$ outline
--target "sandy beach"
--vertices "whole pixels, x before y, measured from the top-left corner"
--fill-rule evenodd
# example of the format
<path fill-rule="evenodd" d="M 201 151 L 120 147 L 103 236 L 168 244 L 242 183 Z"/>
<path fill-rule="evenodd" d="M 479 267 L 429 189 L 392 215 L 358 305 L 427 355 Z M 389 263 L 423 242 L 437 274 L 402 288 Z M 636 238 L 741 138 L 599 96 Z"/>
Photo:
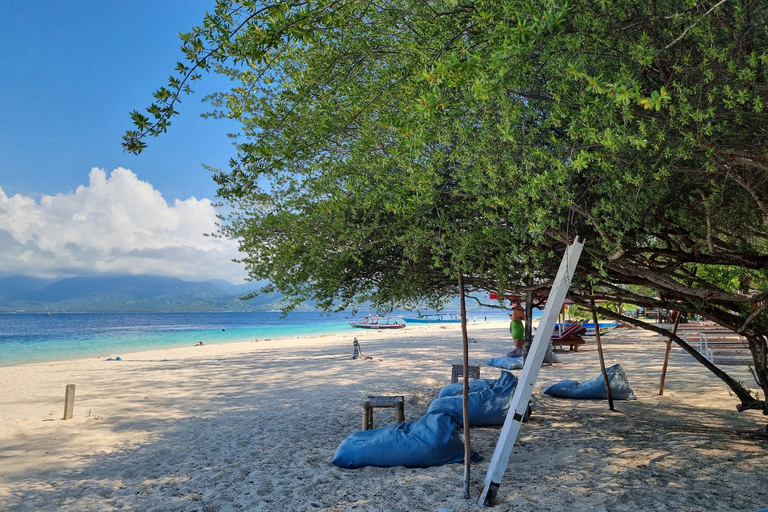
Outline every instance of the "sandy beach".
<path fill-rule="evenodd" d="M 463 464 L 417 469 L 403 467 L 342 469 L 330 464 L 336 448 L 347 436 L 361 428 L 361 403 L 367 395 L 405 395 L 405 421 L 421 418 L 443 385 L 450 383 L 450 365 L 461 361 L 461 329 L 456 325 L 417 327 L 394 332 L 351 330 L 345 335 L 200 346 L 129 354 L 105 354 L 101 358 L 0 368 L 0 511 L 108 511 L 119 510 L 209 512 L 238 511 L 478 511 L 477 500 L 501 427 L 471 429 L 472 448 L 486 458 L 472 466 L 472 499 L 462 498 Z M 566 400 L 543 396 L 543 388 L 563 379 L 588 380 L 600 374 L 594 338 L 576 352 L 559 353 L 560 363 L 542 367 L 532 400 L 533 417 L 523 425 L 493 511 L 752 511 L 768 507 L 767 418 L 758 412 L 738 413 L 729 389 L 679 348 L 673 348 L 663 397 L 658 395 L 664 348 L 655 335 L 639 330 L 618 329 L 603 337 L 606 364 L 621 363 L 638 400 L 616 402 L 616 413 L 608 410 L 607 402 Z M 502 370 L 484 365 L 490 358 L 504 355 L 512 348 L 507 324 L 478 322 L 469 326 L 471 364 L 481 364 L 481 378 L 497 378 Z M 66 384 L 77 385 L 73 420 L 62 420 Z M 747 384 L 754 383 L 744 364 L 725 368 Z M 392 410 L 375 410 L 376 427 L 393 422 Z M 357 335 L 365 358 L 352 360 L 352 339 Z M 105 360 L 118 355 L 123 361 Z"/>

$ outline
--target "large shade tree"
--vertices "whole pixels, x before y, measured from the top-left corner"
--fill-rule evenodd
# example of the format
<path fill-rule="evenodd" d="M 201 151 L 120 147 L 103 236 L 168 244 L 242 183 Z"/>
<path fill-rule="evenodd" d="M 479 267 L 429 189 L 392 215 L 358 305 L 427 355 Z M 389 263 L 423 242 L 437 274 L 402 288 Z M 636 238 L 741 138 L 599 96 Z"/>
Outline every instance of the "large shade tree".
<path fill-rule="evenodd" d="M 125 135 L 125 148 L 139 153 L 146 137 L 164 131 L 188 82 L 209 68 L 231 76 L 234 88 L 212 97 L 214 115 L 239 119 L 242 136 L 229 169 L 214 172 L 221 198 L 235 208 L 223 224 L 223 233 L 239 240 L 251 276 L 269 279 L 293 300 L 312 298 L 329 307 L 370 299 L 385 307 L 454 293 L 457 272 L 466 276 L 470 288 L 522 290 L 545 285 L 558 259 L 552 257 L 575 233 L 587 239 L 573 298 L 587 303 L 592 298 L 695 312 L 746 335 L 763 399 L 702 357 L 679 337 L 676 341 L 732 388 L 745 407 L 764 408 L 768 384 L 766 290 L 768 187 L 768 113 L 768 15 L 764 1 L 479 1 L 470 3 L 415 1 L 366 2 L 317 0 L 304 2 L 219 2 L 202 26 L 183 36 L 187 64 L 179 63 L 179 76 L 158 91 L 148 116 L 132 113 L 137 129 Z"/>

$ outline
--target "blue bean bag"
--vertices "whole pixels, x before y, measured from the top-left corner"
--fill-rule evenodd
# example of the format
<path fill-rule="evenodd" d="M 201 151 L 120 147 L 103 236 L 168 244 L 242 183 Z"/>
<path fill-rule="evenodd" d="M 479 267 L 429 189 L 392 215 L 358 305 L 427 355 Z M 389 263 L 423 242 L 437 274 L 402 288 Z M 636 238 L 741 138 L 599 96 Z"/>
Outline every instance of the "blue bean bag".
<path fill-rule="evenodd" d="M 517 379 L 511 372 L 501 372 L 501 376 L 490 384 L 486 381 L 487 387 L 483 386 L 479 381 L 475 381 L 475 391 L 470 386 L 469 401 L 469 416 L 470 426 L 476 426 L 499 425 L 503 424 L 509 407 L 510 397 L 517 384 Z M 461 384 L 452 384 L 443 388 L 440 393 L 440 397 L 433 401 L 428 410 L 429 413 L 444 413 L 453 417 L 458 424 L 463 426 L 463 418 L 462 391 Z"/>
<path fill-rule="evenodd" d="M 522 369 L 524 365 L 524 357 L 497 357 L 489 360 L 487 365 L 504 369 Z"/>
<path fill-rule="evenodd" d="M 594 379 L 580 383 L 579 381 L 571 380 L 563 380 L 551 386 L 544 390 L 545 394 L 555 397 L 581 399 L 606 399 L 607 395 L 603 377 L 601 373 Z M 636 398 L 631 388 L 625 373 L 620 364 L 617 364 L 606 369 L 613 399 L 622 400 L 634 400 Z"/>
<path fill-rule="evenodd" d="M 469 388 L 469 392 L 477 392 L 490 387 L 496 383 L 496 379 L 473 379 L 468 382 Z M 463 382 L 457 382 L 459 383 L 450 384 L 443 387 L 438 394 L 438 398 L 449 396 L 463 395 Z"/>
<path fill-rule="evenodd" d="M 458 425 L 450 415 L 439 413 L 428 413 L 418 420 L 406 423 L 398 423 L 376 429 L 354 432 L 339 445 L 332 462 L 336 466 L 352 469 L 367 466 L 389 467 L 394 466 L 417 467 L 428 467 L 464 461 L 464 445 L 457 429 Z M 483 460 L 478 454 L 473 452 L 472 461 Z"/>

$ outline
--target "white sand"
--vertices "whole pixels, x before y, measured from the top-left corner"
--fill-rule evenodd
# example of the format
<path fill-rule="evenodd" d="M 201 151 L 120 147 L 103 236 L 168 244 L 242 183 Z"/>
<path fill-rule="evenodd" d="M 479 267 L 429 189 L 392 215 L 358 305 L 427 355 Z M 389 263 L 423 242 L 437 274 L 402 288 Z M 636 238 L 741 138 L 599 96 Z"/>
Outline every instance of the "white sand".
<path fill-rule="evenodd" d="M 367 467 L 353 471 L 335 467 L 330 462 L 339 443 L 361 426 L 361 403 L 367 394 L 404 394 L 406 422 L 419 418 L 450 378 L 450 365 L 461 361 L 460 327 L 454 326 L 411 327 L 395 333 L 355 330 L 341 336 L 216 345 L 122 355 L 123 361 L 96 359 L 0 368 L 0 510 L 145 511 L 478 511 L 476 504 L 500 428 L 472 428 L 472 446 L 486 458 L 472 467 L 472 500 L 462 499 L 463 464 L 420 469 Z M 768 455 L 764 433 L 766 418 L 757 412 L 737 413 L 728 388 L 678 348 L 673 349 L 664 397 L 657 394 L 664 347 L 653 335 L 636 330 L 617 330 L 604 337 L 607 364 L 621 363 L 639 400 L 616 402 L 618 412 L 608 412 L 607 402 L 554 399 L 540 393 L 544 387 L 565 378 L 585 380 L 598 376 L 599 366 L 594 340 L 575 353 L 560 354 L 561 363 L 543 367 L 533 397 L 534 415 L 523 426 L 493 510 L 502 511 L 705 511 L 718 510 L 747 511 L 768 507 Z M 470 363 L 481 364 L 512 349 L 506 324 L 471 324 Z M 65 384 L 77 384 L 74 420 L 62 421 Z M 392 410 L 374 410 L 374 420 L 379 426 L 393 421 Z M 365 359 L 351 360 L 353 335 L 359 337 Z M 752 382 L 743 366 L 728 366 L 745 382 Z M 481 377 L 495 378 L 501 370 L 482 366 Z"/>

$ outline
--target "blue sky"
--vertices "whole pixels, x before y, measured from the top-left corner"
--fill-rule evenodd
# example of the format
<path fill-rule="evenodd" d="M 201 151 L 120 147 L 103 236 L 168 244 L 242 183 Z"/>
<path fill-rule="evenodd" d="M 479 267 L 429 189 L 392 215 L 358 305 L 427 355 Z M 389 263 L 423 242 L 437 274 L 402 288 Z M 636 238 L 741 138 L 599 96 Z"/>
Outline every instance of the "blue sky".
<path fill-rule="evenodd" d="M 179 248 L 214 251 L 196 238 L 209 231 L 210 200 L 214 199 L 215 186 L 202 164 L 223 168 L 235 151 L 226 133 L 236 131 L 236 126 L 220 120 L 204 120 L 198 115 L 208 107 L 200 102 L 204 94 L 227 87 L 223 78 L 208 74 L 195 88 L 198 93 L 184 98 L 177 109 L 181 112 L 165 136 L 148 140 L 149 146 L 139 157 L 122 151 L 121 136 L 132 127 L 128 112 L 149 106 L 155 88 L 164 85 L 181 57 L 179 34 L 202 22 L 203 14 L 213 6 L 215 0 L 58 0 L 1 0 L 0 5 L 0 231 L 0 274 L 70 275 L 88 273 L 169 273 L 188 278 L 206 278 L 203 270 L 176 271 L 158 264 L 159 252 L 147 256 L 148 267 L 135 262 L 110 265 L 117 258 L 115 248 L 88 242 L 83 229 L 93 230 L 106 217 L 113 217 L 108 230 L 118 243 L 128 235 L 136 235 L 136 251 L 170 249 L 159 238 L 178 236 Z M 141 211 L 148 208 L 160 216 L 169 215 L 169 230 L 182 218 L 194 232 L 170 234 L 159 227 L 148 231 Z M 54 225 L 58 231 L 71 229 L 70 237 L 84 244 L 64 261 L 53 263 L 66 249 L 68 240 L 52 243 Z M 98 251 L 102 260 L 80 265 L 75 262 L 85 249 Z M 228 256 L 224 258 L 228 271 L 213 271 L 210 277 L 236 279 Z M 189 215 L 192 210 L 201 216 L 199 229 Z M 168 212 L 157 201 L 159 195 L 167 203 Z M 117 251 L 123 255 L 132 249 L 124 245 Z M 223 252 L 231 256 L 233 247 L 230 243 Z M 112 181 L 113 171 L 119 168 L 123 171 Z M 176 203 L 187 205 L 177 210 Z"/>
<path fill-rule="evenodd" d="M 199 23 L 214 0 L 142 0 L 138 1 L 94 0 L 45 1 L 39 0 L 3 0 L 0 4 L 0 110 L 3 120 L 0 124 L 0 179 L 6 193 L 32 195 L 51 194 L 73 190 L 85 180 L 91 167 L 96 166 L 111 170 L 119 166 L 130 168 L 142 179 L 148 180 L 168 199 L 195 197 L 212 197 L 216 189 L 201 163 L 223 168 L 232 152 L 231 141 L 225 135 L 235 128 L 224 121 L 202 120 L 198 114 L 204 110 L 199 93 L 185 98 L 178 109 L 181 113 L 165 137 L 149 140 L 149 148 L 139 156 L 124 153 L 120 145 L 122 134 L 131 127 L 129 112 L 135 109 L 142 110 L 151 103 L 153 90 L 165 84 L 177 61 L 182 60 L 178 34 Z M 220 77 L 209 74 L 197 90 L 215 90 L 216 86 L 226 85 Z"/>

